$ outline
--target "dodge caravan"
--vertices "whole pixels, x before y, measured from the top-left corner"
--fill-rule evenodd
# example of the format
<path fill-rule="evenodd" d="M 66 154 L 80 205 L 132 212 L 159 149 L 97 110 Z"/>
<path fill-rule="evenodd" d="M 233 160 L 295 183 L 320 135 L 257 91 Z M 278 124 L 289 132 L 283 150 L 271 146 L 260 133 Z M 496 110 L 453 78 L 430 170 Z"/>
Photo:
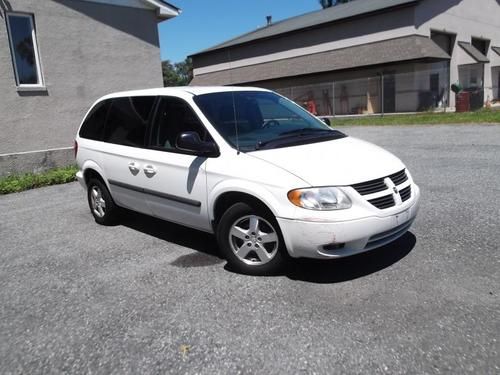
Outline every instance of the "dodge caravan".
<path fill-rule="evenodd" d="M 275 272 L 289 258 L 335 259 L 375 249 L 397 239 L 409 229 L 417 214 L 420 191 L 404 164 L 390 153 L 372 144 L 348 136 L 331 128 L 298 105 L 275 93 L 264 89 L 237 87 L 184 87 L 125 92 L 108 95 L 98 100 L 84 118 L 75 140 L 75 153 L 79 170 L 76 176 L 86 191 L 90 210 L 97 223 L 107 225 L 116 221 L 124 208 L 215 234 L 222 254 L 236 271 L 251 274 L 265 274 Z"/>

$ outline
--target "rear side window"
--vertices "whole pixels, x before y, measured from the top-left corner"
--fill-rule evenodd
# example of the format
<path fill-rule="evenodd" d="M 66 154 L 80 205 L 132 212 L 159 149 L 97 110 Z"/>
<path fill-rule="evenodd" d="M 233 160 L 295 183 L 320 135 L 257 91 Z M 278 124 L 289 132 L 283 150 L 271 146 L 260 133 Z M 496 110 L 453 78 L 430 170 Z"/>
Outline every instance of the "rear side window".
<path fill-rule="evenodd" d="M 109 101 L 102 101 L 95 106 L 91 111 L 85 120 L 81 128 L 79 135 L 80 137 L 95 140 L 102 141 L 104 134 L 104 127 L 110 103 Z"/>
<path fill-rule="evenodd" d="M 145 139 L 149 118 L 155 102 L 155 97 L 151 96 L 147 97 L 129 97 L 113 99 L 111 105 L 105 126 L 104 141 L 117 144 L 135 147 L 143 147 L 145 144 Z"/>

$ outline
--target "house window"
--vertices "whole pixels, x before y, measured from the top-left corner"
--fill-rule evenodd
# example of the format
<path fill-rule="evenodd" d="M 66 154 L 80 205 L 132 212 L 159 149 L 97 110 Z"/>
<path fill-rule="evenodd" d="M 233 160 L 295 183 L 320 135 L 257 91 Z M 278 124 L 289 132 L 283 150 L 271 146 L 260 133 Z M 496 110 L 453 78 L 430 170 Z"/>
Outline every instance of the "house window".
<path fill-rule="evenodd" d="M 36 38 L 36 33 L 33 15 L 21 13 L 14 13 L 8 12 L 6 18 L 9 38 L 16 81 L 17 87 L 43 86 L 42 74 L 40 67 L 40 61 Z"/>
<path fill-rule="evenodd" d="M 470 43 L 484 55 L 487 56 L 490 42 L 488 40 L 477 38 L 472 38 Z"/>
<path fill-rule="evenodd" d="M 450 34 L 437 31 L 431 31 L 431 39 L 448 54 L 451 56 L 453 52 L 453 48 L 455 43 L 455 35 Z"/>

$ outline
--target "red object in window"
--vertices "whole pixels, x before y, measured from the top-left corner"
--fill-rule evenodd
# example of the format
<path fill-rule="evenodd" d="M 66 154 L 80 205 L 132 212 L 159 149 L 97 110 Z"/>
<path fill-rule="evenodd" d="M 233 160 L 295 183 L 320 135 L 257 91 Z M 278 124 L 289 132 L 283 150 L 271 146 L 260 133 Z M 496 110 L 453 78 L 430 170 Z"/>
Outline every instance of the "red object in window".
<path fill-rule="evenodd" d="M 75 160 L 77 155 L 78 149 L 78 144 L 76 140 L 74 142 L 74 154 Z"/>
<path fill-rule="evenodd" d="M 306 102 L 307 110 L 314 115 L 317 115 L 317 109 L 315 101 L 311 99 Z"/>

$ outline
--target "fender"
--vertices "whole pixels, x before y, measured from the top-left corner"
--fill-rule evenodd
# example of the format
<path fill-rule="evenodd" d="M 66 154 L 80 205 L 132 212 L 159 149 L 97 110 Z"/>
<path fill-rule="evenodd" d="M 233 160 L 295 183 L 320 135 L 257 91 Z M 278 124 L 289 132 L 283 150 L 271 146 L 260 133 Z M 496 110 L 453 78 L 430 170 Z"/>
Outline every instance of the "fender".
<path fill-rule="evenodd" d="M 233 192 L 244 193 L 252 196 L 263 202 L 269 209 L 275 217 L 288 216 L 287 213 L 288 209 L 292 211 L 294 210 L 294 206 L 289 203 L 285 195 L 282 200 L 280 198 L 264 185 L 253 182 L 252 181 L 236 179 L 232 179 L 228 180 L 224 180 L 214 186 L 208 193 L 208 208 L 209 216 L 211 221 L 215 219 L 215 204 L 217 200 L 223 193 Z"/>

